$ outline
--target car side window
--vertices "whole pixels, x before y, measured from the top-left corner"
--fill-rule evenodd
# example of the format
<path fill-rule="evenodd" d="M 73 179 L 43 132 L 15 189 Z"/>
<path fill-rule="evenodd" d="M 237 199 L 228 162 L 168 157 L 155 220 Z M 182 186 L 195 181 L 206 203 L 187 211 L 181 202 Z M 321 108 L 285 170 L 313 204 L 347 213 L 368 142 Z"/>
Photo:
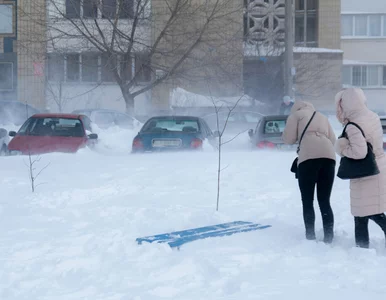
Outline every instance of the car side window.
<path fill-rule="evenodd" d="M 94 118 L 94 122 L 98 125 L 113 125 L 114 123 L 114 114 L 109 112 L 96 112 Z"/>
<path fill-rule="evenodd" d="M 115 124 L 119 126 L 133 126 L 133 119 L 129 116 L 124 114 L 116 113 L 115 116 Z"/>
<path fill-rule="evenodd" d="M 205 133 L 205 136 L 209 136 L 209 137 L 213 135 L 213 134 L 206 122 L 204 120 L 200 120 L 202 121 L 200 122 L 203 129 Z"/>
<path fill-rule="evenodd" d="M 258 131 L 258 127 L 259 129 L 262 123 L 262 119 L 260 119 L 257 124 L 255 130 L 256 133 Z"/>

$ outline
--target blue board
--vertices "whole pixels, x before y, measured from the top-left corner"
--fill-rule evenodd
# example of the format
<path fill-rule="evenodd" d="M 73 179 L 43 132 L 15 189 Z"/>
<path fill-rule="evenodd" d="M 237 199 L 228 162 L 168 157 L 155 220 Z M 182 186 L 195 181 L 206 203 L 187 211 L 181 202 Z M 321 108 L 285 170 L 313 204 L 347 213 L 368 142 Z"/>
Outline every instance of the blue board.
<path fill-rule="evenodd" d="M 213 237 L 218 237 L 230 235 L 237 233 L 253 231 L 254 230 L 259 230 L 271 227 L 271 225 L 263 225 L 250 222 L 238 221 L 231 222 L 215 225 L 196 228 L 180 231 L 178 231 L 139 238 L 136 239 L 138 244 L 142 244 L 142 242 L 146 242 L 167 243 L 172 247 L 179 247 L 184 244 L 193 241 Z"/>

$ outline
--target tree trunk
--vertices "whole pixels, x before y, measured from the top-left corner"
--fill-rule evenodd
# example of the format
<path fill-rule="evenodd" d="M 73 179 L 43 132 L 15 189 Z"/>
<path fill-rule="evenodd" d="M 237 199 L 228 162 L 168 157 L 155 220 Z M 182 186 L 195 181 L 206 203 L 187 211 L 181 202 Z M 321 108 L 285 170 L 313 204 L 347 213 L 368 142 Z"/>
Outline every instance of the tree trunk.
<path fill-rule="evenodd" d="M 121 86 L 122 93 L 125 103 L 126 109 L 126 113 L 132 116 L 134 116 L 134 98 L 128 89 L 122 88 Z"/>

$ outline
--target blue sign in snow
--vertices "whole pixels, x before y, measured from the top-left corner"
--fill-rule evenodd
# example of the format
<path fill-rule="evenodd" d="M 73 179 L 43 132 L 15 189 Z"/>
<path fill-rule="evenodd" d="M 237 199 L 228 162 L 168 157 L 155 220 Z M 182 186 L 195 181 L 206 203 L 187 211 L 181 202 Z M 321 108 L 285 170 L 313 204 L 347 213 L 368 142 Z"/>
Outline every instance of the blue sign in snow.
<path fill-rule="evenodd" d="M 238 233 L 264 229 L 272 226 L 270 225 L 263 225 L 250 222 L 238 221 L 196 228 L 168 233 L 160 234 L 152 236 L 148 236 L 136 239 L 139 245 L 145 242 L 153 243 L 151 242 L 162 243 L 168 243 L 170 247 L 179 247 L 184 244 L 193 241 L 206 238 L 213 237 L 217 237 L 226 236 Z"/>

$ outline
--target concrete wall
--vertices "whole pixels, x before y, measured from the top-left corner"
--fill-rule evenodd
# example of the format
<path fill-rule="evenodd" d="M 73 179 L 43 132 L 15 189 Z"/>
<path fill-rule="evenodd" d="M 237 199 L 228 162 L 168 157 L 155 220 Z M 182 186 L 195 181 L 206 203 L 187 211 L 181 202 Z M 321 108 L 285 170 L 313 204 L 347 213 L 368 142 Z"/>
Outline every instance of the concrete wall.
<path fill-rule="evenodd" d="M 341 4 L 340 0 L 319 0 L 318 24 L 319 28 L 318 32 L 319 36 L 318 41 L 318 46 L 321 48 L 336 49 L 340 49 L 341 29 L 340 10 Z"/>
<path fill-rule="evenodd" d="M 168 31 L 166 36 L 162 38 L 160 49 L 164 50 L 167 55 L 157 55 L 156 64 L 167 66 L 166 70 L 174 66 L 182 57 L 186 56 L 183 61 L 169 81 L 165 82 L 153 90 L 152 99 L 155 106 L 166 108 L 169 106 L 169 93 L 171 88 L 180 86 L 186 90 L 198 94 L 229 97 L 242 94 L 243 36 L 243 0 L 226 0 L 192 0 L 180 14 Z M 170 17 L 165 0 L 153 0 L 152 7 L 154 19 L 152 29 L 152 36 L 153 42 L 158 38 Z M 205 22 L 217 2 L 216 19 L 211 20 L 208 26 L 204 30 Z M 188 49 L 200 40 L 191 53 Z M 171 6 L 179 0 L 170 1 Z"/>
<path fill-rule="evenodd" d="M 347 60 L 359 61 L 372 62 L 382 62 L 386 64 L 386 38 L 375 39 L 371 38 L 372 39 L 342 39 L 342 49 L 344 52 L 344 59 Z"/>
<path fill-rule="evenodd" d="M 48 109 L 53 112 L 71 112 L 76 109 L 91 108 L 102 108 L 113 109 L 124 112 L 125 110 L 125 105 L 120 88 L 115 84 L 90 84 L 64 83 L 60 84 L 53 82 L 47 82 L 46 95 Z M 138 96 L 135 102 L 135 113 L 140 115 L 146 113 L 148 106 L 150 106 L 151 99 L 150 97 L 151 93 L 147 92 Z"/>
<path fill-rule="evenodd" d="M 383 0 L 365 0 L 367 1 L 361 0 L 341 0 L 341 9 L 342 13 L 353 13 L 351 12 L 359 13 L 357 12 L 366 13 L 378 13 L 385 10 L 385 1 Z"/>
<path fill-rule="evenodd" d="M 46 17 L 45 0 L 18 0 L 18 37 L 16 46 L 18 61 L 18 101 L 26 102 L 38 108 L 45 108 L 45 90 L 44 69 L 45 55 L 46 49 L 45 45 L 46 35 Z"/>
<path fill-rule="evenodd" d="M 328 52 L 310 53 L 294 53 L 294 64 L 297 70 L 297 73 L 295 78 L 296 88 L 296 98 L 313 103 L 317 109 L 326 110 L 334 109 L 334 95 L 342 89 L 341 80 L 341 73 L 343 53 L 335 52 Z"/>

